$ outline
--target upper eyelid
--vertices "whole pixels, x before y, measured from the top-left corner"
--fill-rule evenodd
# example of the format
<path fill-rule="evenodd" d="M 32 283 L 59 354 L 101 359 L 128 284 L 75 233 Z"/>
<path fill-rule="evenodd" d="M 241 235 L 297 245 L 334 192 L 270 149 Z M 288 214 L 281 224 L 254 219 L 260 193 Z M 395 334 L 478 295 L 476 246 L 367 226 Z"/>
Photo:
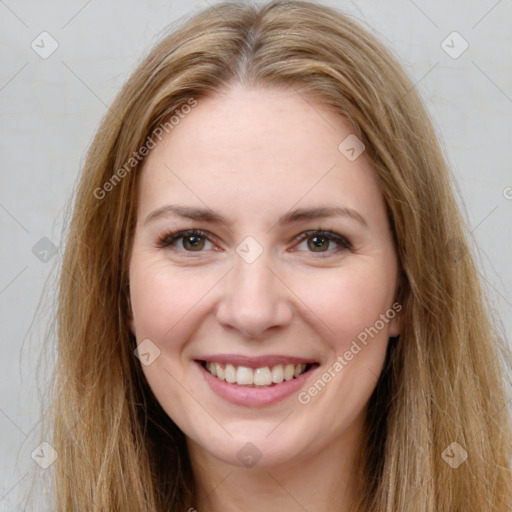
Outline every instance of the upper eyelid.
<path fill-rule="evenodd" d="M 300 243 L 315 235 L 323 235 L 330 240 L 338 244 L 338 248 L 343 248 L 347 249 L 352 248 L 352 243 L 346 236 L 339 234 L 332 230 L 319 228 L 304 231 L 293 237 L 290 242 L 295 242 Z M 191 228 L 189 229 L 179 230 L 160 237 L 158 244 L 159 246 L 164 248 L 187 236 L 197 235 L 202 237 L 213 243 L 217 237 L 205 229 Z M 166 240 L 172 240 L 166 244 Z M 184 251 L 192 253 L 196 251 Z M 327 253 L 334 251 L 326 251 Z M 204 251 L 197 251 L 198 253 Z"/>
<path fill-rule="evenodd" d="M 214 235 L 207 231 L 200 229 L 190 229 L 180 230 L 168 233 L 163 235 L 158 238 L 158 245 L 163 247 L 170 244 L 187 236 L 192 236 L 196 234 L 210 241 L 216 238 Z M 167 244 L 164 243 L 168 240 L 172 241 Z"/>

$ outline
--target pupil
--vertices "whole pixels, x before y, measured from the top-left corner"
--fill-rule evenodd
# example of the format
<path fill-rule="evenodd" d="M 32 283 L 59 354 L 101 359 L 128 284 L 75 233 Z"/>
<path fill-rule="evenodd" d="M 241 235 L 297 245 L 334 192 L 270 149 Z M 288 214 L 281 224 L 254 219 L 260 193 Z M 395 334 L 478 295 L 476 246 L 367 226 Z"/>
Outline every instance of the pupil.
<path fill-rule="evenodd" d="M 326 248 L 325 241 L 328 245 L 328 241 L 327 238 L 319 236 L 315 236 L 311 239 L 313 242 L 313 249 L 319 249 Z"/>
<path fill-rule="evenodd" d="M 194 235 L 193 235 L 186 237 L 184 240 L 185 246 L 188 245 L 193 249 L 197 249 L 197 248 L 201 249 L 204 244 L 204 239 L 203 241 L 201 237 Z"/>

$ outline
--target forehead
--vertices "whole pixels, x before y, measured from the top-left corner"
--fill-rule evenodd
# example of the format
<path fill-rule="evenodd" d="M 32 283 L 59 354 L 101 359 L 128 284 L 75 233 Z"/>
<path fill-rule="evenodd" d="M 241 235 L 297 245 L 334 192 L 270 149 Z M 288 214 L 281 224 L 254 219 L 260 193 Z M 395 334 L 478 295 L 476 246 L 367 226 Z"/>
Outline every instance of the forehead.
<path fill-rule="evenodd" d="M 315 206 L 320 202 L 339 203 L 346 207 L 368 210 L 385 205 L 369 164 L 363 154 L 352 162 L 340 148 L 340 144 L 350 136 L 354 137 L 354 130 L 344 118 L 329 110 L 319 102 L 303 96 L 292 89 L 249 88 L 235 86 L 218 96 L 199 99 L 197 104 L 151 152 L 145 162 L 139 190 L 139 207 L 141 216 L 171 201 L 228 210 L 238 209 L 239 215 L 268 211 L 282 212 L 300 202 L 300 206 Z"/>

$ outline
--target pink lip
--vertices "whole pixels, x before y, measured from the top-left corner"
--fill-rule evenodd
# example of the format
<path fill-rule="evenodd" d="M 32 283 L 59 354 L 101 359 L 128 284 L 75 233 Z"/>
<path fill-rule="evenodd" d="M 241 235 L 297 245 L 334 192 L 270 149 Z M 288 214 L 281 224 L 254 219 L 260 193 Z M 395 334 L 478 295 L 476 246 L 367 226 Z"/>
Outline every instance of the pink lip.
<path fill-rule="evenodd" d="M 197 361 L 196 362 L 206 381 L 214 392 L 222 398 L 234 404 L 253 408 L 269 406 L 277 403 L 293 394 L 296 394 L 318 367 L 312 368 L 298 377 L 267 388 L 252 388 L 228 383 L 217 378 L 212 375 L 202 366 L 201 362 Z M 294 359 L 286 358 L 289 362 Z"/>
<path fill-rule="evenodd" d="M 302 364 L 315 363 L 314 360 L 282 355 L 265 355 L 252 357 L 234 354 L 212 354 L 214 355 L 203 356 L 196 358 L 196 361 L 216 362 L 226 364 L 231 364 L 235 366 L 243 366 L 255 369 L 267 366 L 273 366 L 279 364 L 291 364 L 295 365 Z"/>

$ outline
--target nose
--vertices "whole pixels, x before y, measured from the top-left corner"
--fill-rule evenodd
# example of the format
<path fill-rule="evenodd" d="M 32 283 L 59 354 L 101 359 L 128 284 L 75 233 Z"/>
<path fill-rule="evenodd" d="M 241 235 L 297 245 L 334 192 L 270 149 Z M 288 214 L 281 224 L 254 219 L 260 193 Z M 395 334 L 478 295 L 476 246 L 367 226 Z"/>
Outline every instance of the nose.
<path fill-rule="evenodd" d="M 235 255 L 234 267 L 227 277 L 217 309 L 217 321 L 225 328 L 237 331 L 246 338 L 255 339 L 261 339 L 268 335 L 268 330 L 282 328 L 290 324 L 293 316 L 292 303 L 290 302 L 291 292 L 273 269 L 270 268 L 269 262 L 265 252 L 255 261 L 249 264 L 241 258 Z"/>

